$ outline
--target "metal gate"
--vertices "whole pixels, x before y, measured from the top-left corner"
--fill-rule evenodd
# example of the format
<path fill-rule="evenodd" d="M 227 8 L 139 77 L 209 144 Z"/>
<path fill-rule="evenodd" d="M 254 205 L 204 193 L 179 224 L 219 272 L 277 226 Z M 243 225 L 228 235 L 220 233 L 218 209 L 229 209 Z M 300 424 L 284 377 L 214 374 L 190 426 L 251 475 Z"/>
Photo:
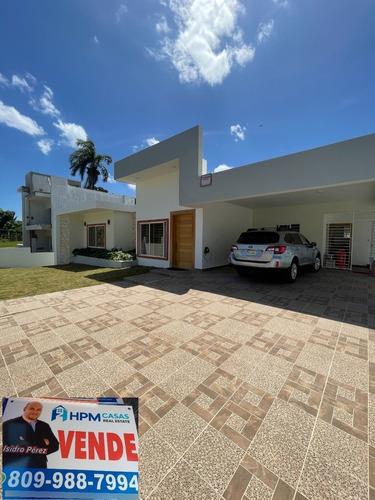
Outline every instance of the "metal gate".
<path fill-rule="evenodd" d="M 330 223 L 326 225 L 326 243 L 325 247 L 326 251 L 324 258 L 324 263 L 325 267 L 344 269 L 351 269 L 352 237 L 352 223 Z"/>

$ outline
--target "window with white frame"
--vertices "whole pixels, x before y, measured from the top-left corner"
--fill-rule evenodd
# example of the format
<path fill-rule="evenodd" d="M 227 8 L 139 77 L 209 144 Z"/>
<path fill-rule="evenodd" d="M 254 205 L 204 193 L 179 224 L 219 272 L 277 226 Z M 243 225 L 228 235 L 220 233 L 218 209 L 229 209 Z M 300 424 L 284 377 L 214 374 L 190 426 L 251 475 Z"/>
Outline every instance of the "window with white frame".
<path fill-rule="evenodd" d="M 95 225 L 88 225 L 87 234 L 87 242 L 88 242 L 87 246 L 93 248 L 102 248 L 104 249 L 106 245 L 105 240 L 105 224 L 99 224 Z"/>
<path fill-rule="evenodd" d="M 138 255 L 154 258 L 167 259 L 167 220 L 157 220 L 153 221 L 138 221 Z"/>

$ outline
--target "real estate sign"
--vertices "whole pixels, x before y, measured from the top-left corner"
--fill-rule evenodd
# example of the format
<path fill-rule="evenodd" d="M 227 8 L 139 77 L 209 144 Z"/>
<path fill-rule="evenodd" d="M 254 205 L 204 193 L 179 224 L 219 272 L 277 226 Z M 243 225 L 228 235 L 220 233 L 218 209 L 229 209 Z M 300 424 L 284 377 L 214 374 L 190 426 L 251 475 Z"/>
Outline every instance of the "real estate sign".
<path fill-rule="evenodd" d="M 138 500 L 138 433 L 133 406 L 126 405 L 121 399 L 109 398 L 94 400 L 9 398 L 3 400 L 3 478 L 2 486 L 4 499 L 52 499 L 111 499 Z"/>

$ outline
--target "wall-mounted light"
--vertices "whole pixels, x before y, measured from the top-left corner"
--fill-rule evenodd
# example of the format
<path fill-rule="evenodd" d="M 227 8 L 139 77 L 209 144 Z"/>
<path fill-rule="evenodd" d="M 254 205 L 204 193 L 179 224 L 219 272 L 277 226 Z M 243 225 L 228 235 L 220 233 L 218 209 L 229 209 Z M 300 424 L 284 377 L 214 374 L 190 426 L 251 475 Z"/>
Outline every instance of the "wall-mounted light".
<path fill-rule="evenodd" d="M 110 224 L 110 220 L 108 218 L 107 223 L 109 226 Z"/>
<path fill-rule="evenodd" d="M 84 226 L 86 226 L 86 222 L 84 222 Z"/>

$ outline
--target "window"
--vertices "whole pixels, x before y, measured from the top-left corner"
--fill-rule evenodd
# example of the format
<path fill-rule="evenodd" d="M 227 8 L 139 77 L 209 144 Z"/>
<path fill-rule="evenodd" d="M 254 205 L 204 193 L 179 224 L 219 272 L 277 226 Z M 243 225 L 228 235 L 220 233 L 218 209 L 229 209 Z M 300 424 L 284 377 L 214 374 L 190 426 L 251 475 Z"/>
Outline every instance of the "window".
<path fill-rule="evenodd" d="M 167 244 L 167 220 L 159 220 L 157 221 L 142 221 L 138 222 L 138 256 L 145 256 L 153 258 L 168 259 Z"/>
<path fill-rule="evenodd" d="M 105 224 L 101 224 L 99 225 L 88 225 L 87 239 L 88 243 L 87 245 L 88 247 L 97 248 L 105 248 L 106 244 L 105 243 Z"/>

